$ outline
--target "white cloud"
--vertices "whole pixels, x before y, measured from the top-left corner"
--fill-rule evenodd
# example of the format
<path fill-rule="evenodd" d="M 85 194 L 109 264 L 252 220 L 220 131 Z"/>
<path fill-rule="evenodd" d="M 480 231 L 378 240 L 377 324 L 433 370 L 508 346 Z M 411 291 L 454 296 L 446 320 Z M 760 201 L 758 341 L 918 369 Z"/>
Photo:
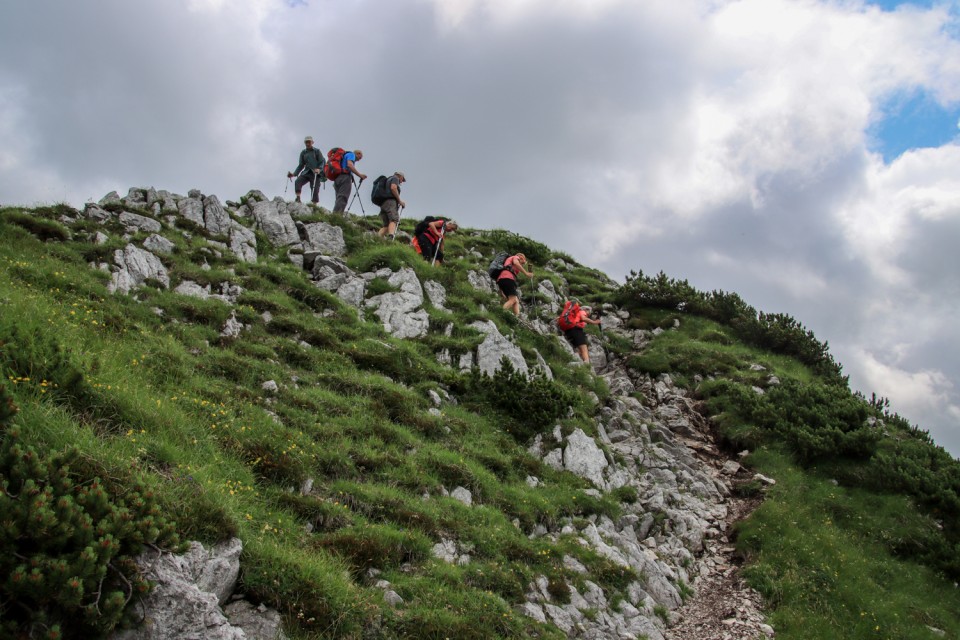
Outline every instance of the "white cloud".
<path fill-rule="evenodd" d="M 960 231 L 960 152 L 957 144 L 906 153 L 889 165 L 867 151 L 868 135 L 895 96 L 921 91 L 949 107 L 960 101 L 960 52 L 951 7 L 881 9 L 855 1 L 773 0 L 422 0 L 412 3 L 360 0 L 343 3 L 199 0 L 91 0 L 85 3 L 53 0 L 41 3 L 0 3 L 0 194 L 16 202 L 99 199 L 107 190 L 149 185 L 183 192 L 193 186 L 227 199 L 256 187 L 277 196 L 307 132 L 321 144 L 364 148 L 363 171 L 374 174 L 405 168 L 410 216 L 447 213 L 470 226 L 511 228 L 619 276 L 634 268 L 688 280 L 699 289 L 735 291 L 759 310 L 790 313 L 830 343 L 859 387 L 893 384 L 889 395 L 899 409 L 898 385 L 933 424 L 946 425 L 959 394 L 937 375 L 958 378 L 960 340 L 950 329 L 960 298 L 960 253 L 949 248 Z M 930 406 L 941 399 L 949 406 L 937 414 Z"/>

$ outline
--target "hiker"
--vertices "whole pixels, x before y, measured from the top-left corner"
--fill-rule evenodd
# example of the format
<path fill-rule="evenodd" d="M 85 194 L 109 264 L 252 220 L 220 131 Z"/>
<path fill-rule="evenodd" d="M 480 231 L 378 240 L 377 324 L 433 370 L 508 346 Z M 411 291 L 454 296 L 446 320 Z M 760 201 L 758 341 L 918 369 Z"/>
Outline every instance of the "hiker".
<path fill-rule="evenodd" d="M 288 172 L 288 178 L 296 178 L 295 184 L 296 202 L 301 202 L 301 190 L 306 183 L 310 183 L 312 192 L 311 203 L 319 203 L 319 191 L 320 185 L 325 179 L 320 175 L 324 165 L 323 155 L 318 149 L 314 148 L 314 139 L 307 135 L 304 139 L 305 148 L 300 152 L 298 167 L 292 172 Z"/>
<path fill-rule="evenodd" d="M 602 321 L 591 317 L 592 309 L 588 306 L 582 306 L 575 300 L 565 302 L 561 316 L 557 318 L 558 325 L 563 332 L 566 339 L 577 352 L 584 364 L 590 362 L 585 329 L 585 324 L 602 325 Z"/>
<path fill-rule="evenodd" d="M 443 264 L 444 253 L 442 247 L 444 236 L 448 233 L 456 231 L 459 227 L 455 221 L 428 217 L 418 224 L 414 231 L 414 237 L 411 242 L 419 253 L 428 261 L 437 264 Z"/>
<path fill-rule="evenodd" d="M 519 317 L 520 309 L 520 301 L 519 297 L 516 276 L 520 272 L 531 278 L 534 274 L 523 266 L 527 264 L 527 258 L 522 252 L 508 257 L 504 261 L 504 268 L 497 277 L 497 285 L 502 295 L 506 300 L 502 306 L 505 309 L 512 310 L 515 316 Z"/>
<path fill-rule="evenodd" d="M 359 172 L 354 164 L 363 158 L 363 153 L 360 149 L 343 153 L 340 167 L 341 171 L 334 181 L 335 192 L 336 196 L 333 212 L 344 212 L 351 194 L 352 182 L 352 175 L 358 175 L 361 183 L 367 176 Z"/>
<path fill-rule="evenodd" d="M 400 219 L 399 210 L 405 207 L 405 202 L 400 197 L 400 185 L 406 182 L 404 172 L 396 171 L 386 182 L 389 195 L 380 206 L 380 217 L 384 226 L 378 231 L 378 235 L 382 237 L 388 236 L 394 240 L 397 225 Z"/>

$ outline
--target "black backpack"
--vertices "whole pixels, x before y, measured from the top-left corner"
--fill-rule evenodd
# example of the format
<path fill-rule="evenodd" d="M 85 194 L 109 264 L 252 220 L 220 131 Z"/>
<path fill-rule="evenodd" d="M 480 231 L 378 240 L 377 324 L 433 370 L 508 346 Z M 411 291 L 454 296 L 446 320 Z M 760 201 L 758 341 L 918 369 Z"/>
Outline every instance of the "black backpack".
<path fill-rule="evenodd" d="M 507 252 L 498 252 L 491 262 L 488 269 L 488 273 L 492 280 L 496 280 L 506 267 L 504 263 L 506 259 L 510 257 L 511 254 Z"/>
<path fill-rule="evenodd" d="M 414 235 L 418 236 L 425 233 L 429 224 L 437 220 L 441 220 L 442 218 L 435 217 L 431 216 L 426 216 L 423 220 L 416 225 L 414 231 Z"/>
<path fill-rule="evenodd" d="M 386 176 L 382 175 L 375 179 L 372 186 L 371 197 L 373 204 L 380 206 L 388 199 L 393 198 L 393 196 Z"/>

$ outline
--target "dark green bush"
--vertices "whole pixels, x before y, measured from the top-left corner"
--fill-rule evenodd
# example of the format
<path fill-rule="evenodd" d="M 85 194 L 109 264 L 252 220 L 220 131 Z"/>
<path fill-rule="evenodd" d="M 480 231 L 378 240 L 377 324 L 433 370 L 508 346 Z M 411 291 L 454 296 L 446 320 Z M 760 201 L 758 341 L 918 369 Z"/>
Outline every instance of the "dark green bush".
<path fill-rule="evenodd" d="M 0 633 L 3 637 L 44 638 L 86 638 L 103 636 L 134 613 L 129 606 L 135 597 L 147 593 L 151 587 L 140 575 L 133 559 L 146 544 L 174 547 L 179 543 L 174 526 L 161 512 L 152 488 L 136 477 L 117 478 L 113 469 L 105 483 L 74 449 L 58 453 L 39 451 L 21 441 L 20 428 L 9 424 L 14 408 L 4 389 L 0 388 L 0 404 L 3 408 L 0 435 L 0 573 L 6 577 L 0 584 Z"/>
<path fill-rule="evenodd" d="M 576 402 L 573 394 L 561 386 L 543 377 L 538 376 L 530 377 L 517 372 L 505 357 L 501 362 L 501 368 L 492 377 L 475 369 L 460 378 L 455 384 L 455 390 L 464 405 L 480 408 L 491 408 L 503 418 L 505 429 L 521 442 L 554 425 L 562 417 L 566 415 L 567 407 Z"/>

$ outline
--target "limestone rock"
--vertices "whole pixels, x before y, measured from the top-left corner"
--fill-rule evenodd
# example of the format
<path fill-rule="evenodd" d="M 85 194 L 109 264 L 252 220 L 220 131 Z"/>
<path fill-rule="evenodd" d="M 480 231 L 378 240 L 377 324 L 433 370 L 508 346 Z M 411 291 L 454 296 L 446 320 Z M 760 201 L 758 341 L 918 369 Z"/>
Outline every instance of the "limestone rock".
<path fill-rule="evenodd" d="M 107 287 L 108 292 L 126 294 L 131 290 L 140 286 L 149 278 L 157 281 L 165 287 L 169 287 L 169 278 L 168 273 L 162 262 L 153 254 L 132 244 L 128 244 L 123 250 L 116 250 L 114 254 L 114 262 L 120 270 L 113 273 L 111 280 Z"/>
<path fill-rule="evenodd" d="M 224 613 L 231 625 L 242 630 L 247 640 L 285 640 L 286 636 L 282 630 L 282 621 L 280 613 L 261 604 L 256 606 L 244 600 L 240 600 L 231 603 L 224 607 Z"/>
<path fill-rule="evenodd" d="M 151 218 L 141 215 L 124 211 L 119 214 L 118 218 L 119 222 L 125 226 L 128 230 L 137 231 L 147 231 L 157 233 L 162 230 L 162 226 L 160 222 Z"/>
<path fill-rule="evenodd" d="M 275 246 L 287 246 L 300 243 L 300 238 L 294 221 L 288 214 L 279 212 L 276 201 L 261 201 L 254 204 L 252 208 L 253 216 L 259 228 L 263 230 L 271 244 Z"/>
<path fill-rule="evenodd" d="M 373 309 L 383 324 L 385 330 L 397 338 L 417 338 L 426 335 L 429 327 L 429 318 L 426 311 L 420 308 L 424 301 L 424 293 L 415 272 L 409 268 L 403 268 L 388 279 L 389 284 L 400 288 L 400 292 L 390 292 L 374 296 L 366 301 L 366 306 Z"/>
<path fill-rule="evenodd" d="M 192 542 L 188 552 L 182 556 L 146 551 L 137 560 L 146 578 L 156 583 L 155 589 L 142 601 L 145 611 L 144 622 L 140 627 L 115 634 L 113 640 L 243 640 L 247 637 L 241 629 L 232 626 L 219 608 L 220 597 L 232 593 L 239 569 L 240 540 L 234 539 L 207 552 L 200 543 Z"/>
<path fill-rule="evenodd" d="M 506 357 L 516 371 L 523 374 L 528 374 L 528 366 L 519 347 L 514 344 L 501 334 L 495 323 L 489 321 L 476 321 L 469 326 L 479 331 L 485 335 L 485 339 L 479 346 L 477 350 L 477 365 L 481 371 L 492 376 L 500 369 L 501 358 Z"/>
<path fill-rule="evenodd" d="M 304 255 L 304 267 L 311 270 L 316 257 L 320 255 L 338 257 L 343 256 L 346 252 L 346 246 L 343 235 L 343 231 L 340 227 L 322 222 L 305 224 L 297 222 L 296 226 L 303 241 Z"/>
<path fill-rule="evenodd" d="M 174 251 L 175 247 L 174 243 L 162 236 L 156 234 L 146 237 L 143 243 L 144 248 L 154 253 L 166 254 L 170 254 Z"/>
<path fill-rule="evenodd" d="M 608 465 L 605 455 L 592 438 L 578 428 L 567 439 L 567 443 L 563 453 L 563 465 L 565 469 L 579 476 L 589 480 L 599 487 L 605 487 L 606 483 L 603 477 L 603 471 Z"/>

